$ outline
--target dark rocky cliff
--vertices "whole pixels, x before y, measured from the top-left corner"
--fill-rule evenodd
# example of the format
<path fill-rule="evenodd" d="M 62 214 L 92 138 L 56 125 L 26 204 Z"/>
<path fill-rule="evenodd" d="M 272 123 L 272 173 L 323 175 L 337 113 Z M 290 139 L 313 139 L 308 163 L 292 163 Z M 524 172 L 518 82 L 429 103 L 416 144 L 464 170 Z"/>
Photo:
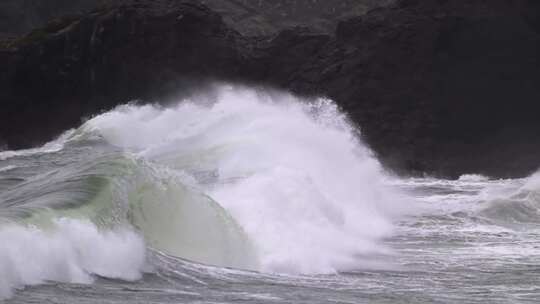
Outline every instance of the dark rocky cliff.
<path fill-rule="evenodd" d="M 333 32 L 338 21 L 353 16 L 359 16 L 376 7 L 386 6 L 395 0 L 259 0 L 255 1 L 251 0 L 202 0 L 203 3 L 219 13 L 224 17 L 224 21 L 241 33 L 247 35 L 264 35 L 273 34 L 288 27 L 301 26 L 308 26 L 319 31 L 329 32 Z"/>
<path fill-rule="evenodd" d="M 200 2 L 217 12 L 222 16 L 225 22 L 238 31 L 247 35 L 268 35 L 288 27 L 302 25 L 308 25 L 324 31 L 333 31 L 338 20 L 351 16 L 362 15 L 370 9 L 391 3 L 395 0 L 256 0 L 200 0 Z M 99 8 L 120 6 L 131 3 L 150 2 L 147 0 L 1 0 L 0 5 L 0 38 L 15 36 L 26 33 L 36 28 L 44 26 L 50 20 L 64 16 L 86 13 Z M 162 0 L 155 1 L 163 3 Z"/>
<path fill-rule="evenodd" d="M 281 87 L 306 95 L 319 94 L 333 98 L 361 128 L 364 137 L 385 164 L 398 171 L 409 173 L 429 173 L 450 176 L 473 172 L 499 176 L 520 176 L 534 171 L 540 164 L 540 30 L 538 19 L 539 4 L 532 0 L 479 0 L 429 1 L 403 0 L 392 6 L 374 10 L 365 15 L 340 22 L 334 35 L 301 27 L 285 30 L 273 38 L 243 36 L 224 22 L 221 15 L 199 4 L 165 0 L 131 4 L 92 12 L 81 17 L 62 19 L 11 43 L 0 51 L 0 62 L 4 68 L 0 73 L 0 138 L 14 149 L 35 145 L 80 122 L 82 118 L 131 99 L 157 99 L 210 79 L 251 82 Z"/>
<path fill-rule="evenodd" d="M 49 20 L 66 15 L 72 14 L 76 14 L 90 10 L 101 4 L 102 0 L 2 0 L 0 3 L 0 38 L 3 36 L 11 36 L 23 34 L 37 27 L 45 25 Z"/>

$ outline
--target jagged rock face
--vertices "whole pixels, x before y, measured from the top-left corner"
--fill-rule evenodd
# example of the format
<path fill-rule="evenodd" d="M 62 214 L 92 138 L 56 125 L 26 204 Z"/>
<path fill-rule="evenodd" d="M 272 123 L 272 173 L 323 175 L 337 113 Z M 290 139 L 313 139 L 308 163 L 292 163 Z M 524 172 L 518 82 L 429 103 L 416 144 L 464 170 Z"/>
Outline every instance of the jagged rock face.
<path fill-rule="evenodd" d="M 497 176 L 523 175 L 535 170 L 540 164 L 540 120 L 535 118 L 540 111 L 540 81 L 540 37 L 526 16 L 534 9 L 524 1 L 403 1 L 395 7 L 376 10 L 363 17 L 354 18 L 339 24 L 335 38 L 320 45 L 316 54 L 308 54 L 310 59 L 301 61 L 298 68 L 292 68 L 289 56 L 282 54 L 274 66 L 286 66 L 292 73 L 276 72 L 272 79 L 301 92 L 323 92 L 338 101 L 360 126 L 366 139 L 386 164 L 397 170 L 436 173 L 452 177 L 467 172 L 479 172 Z M 287 49 L 301 41 L 300 37 L 277 49 Z"/>
<path fill-rule="evenodd" d="M 376 7 L 387 6 L 395 0 L 259 0 L 255 1 L 251 0 L 203 0 L 204 3 L 224 16 L 224 20 L 235 29 L 245 35 L 265 35 L 274 34 L 289 27 L 308 26 L 317 30 L 329 33 L 333 32 L 338 21 L 353 16 L 359 16 Z"/>
<path fill-rule="evenodd" d="M 50 20 L 64 15 L 80 13 L 95 8 L 102 0 L 2 0 L 0 3 L 0 39 L 2 35 L 9 36 L 23 34 L 37 27 L 42 26 Z"/>
<path fill-rule="evenodd" d="M 13 148 L 24 147 L 41 142 L 78 123 L 80 118 L 132 99 L 159 99 L 203 79 L 213 78 L 267 84 L 292 90 L 300 94 L 329 96 L 345 109 L 360 127 L 365 138 L 385 164 L 396 170 L 411 173 L 425 172 L 451 176 L 472 172 L 501 176 L 519 176 L 533 171 L 540 163 L 540 120 L 536 117 L 540 111 L 540 41 L 534 10 L 538 5 L 532 1 L 467 1 L 424 1 L 404 0 L 391 7 L 374 10 L 364 16 L 341 22 L 333 36 L 306 28 L 288 29 L 271 39 L 243 36 L 228 26 L 218 14 L 200 5 L 165 1 L 133 5 L 94 12 L 78 19 L 66 19 L 12 44 L 12 51 L 0 51 L 0 58 L 6 67 L 0 74 L 0 94 L 3 110 L 0 114 L 0 136 Z"/>
<path fill-rule="evenodd" d="M 46 138 L 80 122 L 81 117 L 109 108 L 119 103 L 140 98 L 158 98 L 160 93 L 175 89 L 178 83 L 188 76 L 196 77 L 200 75 L 217 77 L 234 74 L 240 64 L 241 37 L 223 24 L 220 16 L 204 7 L 190 4 L 177 5 L 172 9 L 154 4 L 150 6 L 138 5 L 96 12 L 75 20 L 67 19 L 31 34 L 15 42 L 17 50 L 3 53 L 12 57 L 8 60 L 10 68 L 1 77 L 6 80 L 0 84 L 3 91 L 0 135 L 11 147 L 18 148 L 36 144 Z"/>
<path fill-rule="evenodd" d="M 303 25 L 309 25 L 319 30 L 332 31 L 339 20 L 348 17 L 363 14 L 372 8 L 389 4 L 395 0 L 256 0 L 201 0 L 201 2 L 220 14 L 229 25 L 241 33 L 249 35 L 269 35 L 288 27 Z M 0 38 L 19 35 L 44 25 L 50 20 L 67 15 L 85 13 L 103 7 L 110 7 L 146 2 L 138 0 L 1 0 L 0 5 Z M 177 3 L 187 1 L 183 0 L 170 1 L 154 0 L 158 3 L 167 3 L 173 6 Z"/>

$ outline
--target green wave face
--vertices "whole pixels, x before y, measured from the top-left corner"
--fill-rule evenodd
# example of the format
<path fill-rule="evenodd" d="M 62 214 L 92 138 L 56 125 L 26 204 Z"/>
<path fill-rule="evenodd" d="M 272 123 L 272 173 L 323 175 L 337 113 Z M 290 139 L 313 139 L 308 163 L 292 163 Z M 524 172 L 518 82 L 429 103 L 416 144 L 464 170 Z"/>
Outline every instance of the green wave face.
<path fill-rule="evenodd" d="M 165 181 L 163 184 L 151 183 L 144 183 L 137 185 L 136 189 L 129 194 L 130 210 L 130 220 L 142 233 L 151 246 L 172 255 L 203 263 L 245 269 L 257 269 L 256 262 L 251 245 L 242 230 L 227 213 L 226 211 L 208 197 L 192 190 L 185 186 Z"/>
<path fill-rule="evenodd" d="M 43 173 L 3 193 L 3 200 L 9 202 L 11 206 L 2 209 L 0 216 L 5 223 L 16 223 L 53 232 L 57 219 L 66 218 L 93 222 L 102 232 L 122 227 L 134 227 L 144 238 L 146 243 L 152 248 L 177 257 L 212 265 L 245 269 L 257 269 L 257 264 L 253 249 L 246 235 L 227 212 L 207 196 L 182 184 L 179 179 L 167 174 L 162 174 L 149 163 L 138 160 L 122 152 L 95 153 L 84 160 L 64 167 L 60 170 Z"/>

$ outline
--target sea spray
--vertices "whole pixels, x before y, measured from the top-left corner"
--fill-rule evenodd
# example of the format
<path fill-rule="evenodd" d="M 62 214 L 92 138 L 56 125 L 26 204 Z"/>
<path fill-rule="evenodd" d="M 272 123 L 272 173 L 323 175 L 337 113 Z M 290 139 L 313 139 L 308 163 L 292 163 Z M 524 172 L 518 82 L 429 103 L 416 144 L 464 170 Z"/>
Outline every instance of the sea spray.
<path fill-rule="evenodd" d="M 413 206 L 412 201 L 386 184 L 390 178 L 360 139 L 358 131 L 332 101 L 324 98 L 302 99 L 286 93 L 235 86 L 220 86 L 213 93 L 191 97 L 169 106 L 127 104 L 94 117 L 75 130 L 71 130 L 44 147 L 22 151 L 6 151 L 1 153 L 5 189 L 0 195 L 0 270 L 7 275 L 0 283 L 2 297 L 8 297 L 15 288 L 52 281 L 80 283 L 90 283 L 98 276 L 131 281 L 140 278 L 148 250 L 197 263 L 272 273 L 307 274 L 323 274 L 366 269 L 390 269 L 392 265 L 388 258 L 394 252 L 381 241 L 392 234 L 395 220 Z"/>
<path fill-rule="evenodd" d="M 274 272 L 309 273 L 326 273 L 371 266 L 368 256 L 389 254 L 389 250 L 378 242 L 392 231 L 392 217 L 405 208 L 407 200 L 382 184 L 383 170 L 368 148 L 359 140 L 357 132 L 329 99 L 302 100 L 289 94 L 226 86 L 217 90 L 214 101 L 195 96 L 172 107 L 126 105 L 88 121 L 83 128 L 99 132 L 109 143 L 130 150 L 143 158 L 191 176 L 199 190 L 207 194 L 228 211 L 245 231 L 256 246 L 261 265 L 259 270 Z"/>
<path fill-rule="evenodd" d="M 138 235 L 128 228 L 119 228 L 109 231 L 99 231 L 95 225 L 88 221 L 84 221 L 62 218 L 55 221 L 55 225 L 48 229 L 14 224 L 10 224 L 0 227 L 0 299 L 9 297 L 14 289 L 27 285 L 34 285 L 52 281 L 71 283 L 91 283 L 94 279 L 93 275 L 98 275 L 103 277 L 126 280 L 138 280 L 141 276 L 145 259 L 145 248 L 143 240 Z"/>

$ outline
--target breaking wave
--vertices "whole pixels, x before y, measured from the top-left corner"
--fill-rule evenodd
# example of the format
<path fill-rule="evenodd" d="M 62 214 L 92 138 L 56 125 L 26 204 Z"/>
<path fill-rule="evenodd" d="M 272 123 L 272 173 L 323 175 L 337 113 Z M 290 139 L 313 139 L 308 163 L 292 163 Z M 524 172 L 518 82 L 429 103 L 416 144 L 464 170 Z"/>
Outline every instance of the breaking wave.
<path fill-rule="evenodd" d="M 128 104 L 90 119 L 78 129 L 67 132 L 56 141 L 40 149 L 1 152 L 3 181 L 0 185 L 0 272 L 7 274 L 0 285 L 0 297 L 8 295 L 16 287 L 50 281 L 90 283 L 94 275 L 134 281 L 150 266 L 144 255 L 148 248 L 195 262 L 219 266 L 268 272 L 309 274 L 328 273 L 380 266 L 376 257 L 392 254 L 380 241 L 392 232 L 392 220 L 406 208 L 406 198 L 383 184 L 384 174 L 378 162 L 359 139 L 357 132 L 331 101 L 326 99 L 305 100 L 283 93 L 222 85 L 214 94 L 194 96 L 170 106 Z"/>

